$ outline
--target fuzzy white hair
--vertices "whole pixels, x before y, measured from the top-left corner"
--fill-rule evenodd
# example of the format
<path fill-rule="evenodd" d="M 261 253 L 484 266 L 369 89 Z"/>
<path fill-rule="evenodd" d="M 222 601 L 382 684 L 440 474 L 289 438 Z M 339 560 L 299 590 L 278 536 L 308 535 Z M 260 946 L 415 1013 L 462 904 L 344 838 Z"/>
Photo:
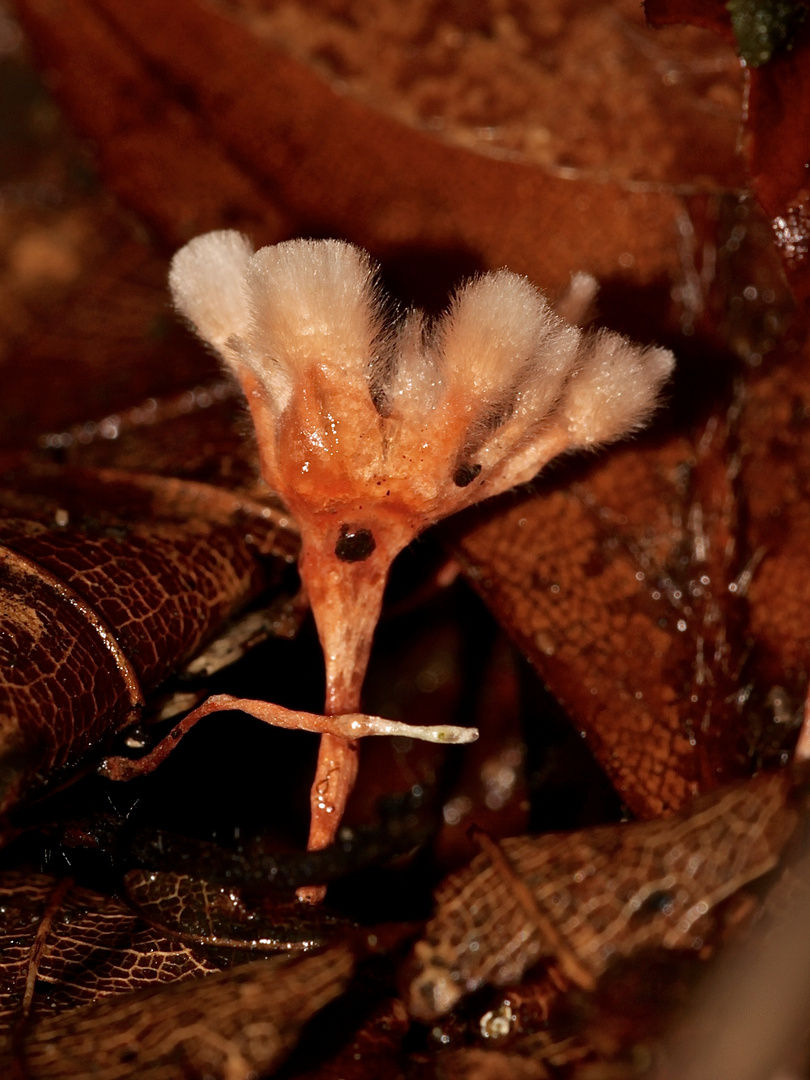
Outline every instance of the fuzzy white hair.
<path fill-rule="evenodd" d="M 556 453 L 604 444 L 640 427 L 648 418 L 674 362 L 665 349 L 639 347 L 613 332 L 587 333 L 559 317 L 541 292 L 524 278 L 503 269 L 473 279 L 456 292 L 445 315 L 429 326 L 419 312 L 410 312 L 393 327 L 387 327 L 375 267 L 366 253 L 344 242 L 295 240 L 252 252 L 248 240 L 234 231 L 220 231 L 197 237 L 176 254 L 169 279 L 176 305 L 240 378 L 252 375 L 253 408 L 264 413 L 259 433 L 275 445 L 263 448 L 268 482 L 300 510 L 295 488 L 313 469 L 341 476 L 348 503 L 403 502 L 422 528 L 444 515 L 533 477 Z M 309 434 L 300 463 L 277 453 L 281 439 L 289 452 L 296 416 Z M 578 274 L 571 287 L 591 299 L 594 280 Z M 333 493 L 328 484 L 322 498 L 329 502 Z M 321 416 L 312 415 L 315 397 Z"/>
<path fill-rule="evenodd" d="M 374 354 L 374 341 L 382 329 L 371 261 L 366 253 L 339 241 L 293 241 L 263 248 L 254 254 L 247 238 L 231 230 L 209 233 L 194 239 L 174 256 L 169 279 L 176 306 L 238 374 L 241 367 L 250 368 L 269 393 L 279 415 L 288 405 L 296 384 L 310 365 L 322 365 L 340 373 L 355 394 L 367 386 L 367 369 Z"/>

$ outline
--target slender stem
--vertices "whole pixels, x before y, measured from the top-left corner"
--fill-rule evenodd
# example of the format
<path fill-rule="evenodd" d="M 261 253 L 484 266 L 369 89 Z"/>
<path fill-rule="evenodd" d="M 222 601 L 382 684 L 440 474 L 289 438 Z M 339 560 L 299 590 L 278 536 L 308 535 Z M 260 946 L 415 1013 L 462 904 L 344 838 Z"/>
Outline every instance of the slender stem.
<path fill-rule="evenodd" d="M 374 632 L 380 614 L 383 593 L 392 555 L 378 549 L 370 559 L 347 564 L 335 558 L 332 539 L 327 535 L 312 543 L 304 541 L 299 561 L 299 571 L 310 600 L 324 656 L 326 672 L 325 712 L 334 715 L 358 710 Z M 357 776 L 359 747 L 356 740 L 325 734 L 321 740 L 310 797 L 311 814 L 308 850 L 321 850 L 334 840 Z M 325 895 L 325 886 L 306 886 L 297 891 L 298 900 L 310 903 L 319 903 Z"/>
<path fill-rule="evenodd" d="M 448 726 L 419 727 L 355 712 L 332 716 L 291 710 L 263 700 L 245 699 L 223 694 L 211 697 L 181 720 L 161 742 L 141 758 L 109 757 L 103 760 L 98 771 L 109 779 L 123 781 L 150 773 L 166 759 L 179 742 L 201 719 L 215 712 L 239 710 L 273 726 L 322 734 L 322 743 L 327 740 L 339 746 L 357 746 L 357 739 L 373 735 L 402 735 L 426 741 L 446 743 L 461 743 L 473 741 L 477 736 L 477 729 Z"/>

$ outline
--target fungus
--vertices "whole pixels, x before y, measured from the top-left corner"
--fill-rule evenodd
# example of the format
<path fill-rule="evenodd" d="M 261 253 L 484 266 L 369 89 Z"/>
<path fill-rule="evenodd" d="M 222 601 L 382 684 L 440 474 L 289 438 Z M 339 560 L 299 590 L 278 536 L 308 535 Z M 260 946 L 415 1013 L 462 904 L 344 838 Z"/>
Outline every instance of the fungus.
<path fill-rule="evenodd" d="M 256 431 L 263 477 L 297 519 L 301 533 L 300 574 L 310 600 L 326 663 L 326 715 L 356 713 L 389 568 L 396 555 L 419 533 L 447 515 L 531 479 L 547 462 L 564 451 L 601 446 L 642 426 L 656 405 L 659 390 L 673 367 L 673 354 L 661 348 L 643 348 L 610 331 L 585 332 L 563 319 L 527 279 L 504 269 L 484 274 L 459 287 L 442 318 L 429 322 L 420 311 L 394 312 L 381 293 L 374 264 L 362 250 L 338 240 L 295 240 L 253 251 L 247 239 L 235 231 L 217 231 L 195 238 L 174 256 L 169 280 L 176 307 L 222 358 L 244 389 Z M 325 847 L 334 836 L 356 774 L 357 741 L 324 732 L 311 797 L 310 849 Z M 576 322 L 596 292 L 593 278 L 579 274 L 558 308 Z"/>

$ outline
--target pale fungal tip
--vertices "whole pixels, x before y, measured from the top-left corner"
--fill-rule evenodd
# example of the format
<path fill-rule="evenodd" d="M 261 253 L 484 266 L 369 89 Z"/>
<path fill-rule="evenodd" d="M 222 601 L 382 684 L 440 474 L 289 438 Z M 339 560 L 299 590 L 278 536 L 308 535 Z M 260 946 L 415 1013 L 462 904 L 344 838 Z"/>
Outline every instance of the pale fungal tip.
<path fill-rule="evenodd" d="M 360 737 L 374 735 L 416 739 L 421 741 L 459 745 L 476 741 L 479 734 L 478 729 L 449 725 L 444 725 L 431 727 L 415 725 L 371 716 L 363 716 L 362 719 L 352 719 L 347 726 L 355 737 Z"/>
<path fill-rule="evenodd" d="M 586 332 L 564 319 L 528 279 L 504 269 L 483 274 L 458 287 L 442 317 L 430 321 L 418 310 L 396 313 L 379 288 L 375 263 L 358 247 L 336 240 L 293 240 L 253 252 L 249 240 L 232 230 L 198 236 L 175 255 L 169 278 L 176 305 L 241 380 L 254 413 L 265 479 L 283 496 L 306 530 L 306 520 L 328 509 L 336 524 L 330 547 L 347 561 L 365 559 L 381 542 L 390 553 L 439 518 L 530 479 L 559 452 L 605 444 L 646 423 L 675 361 L 669 350 L 637 346 L 613 331 Z M 575 322 L 595 295 L 596 283 L 589 275 L 577 274 L 557 308 Z M 391 527 L 389 506 L 396 505 L 400 528 Z"/>
<path fill-rule="evenodd" d="M 467 728 L 452 726 L 444 726 L 434 729 L 433 734 L 434 738 L 430 740 L 439 743 L 463 744 L 472 743 L 478 739 L 479 733 L 477 728 Z"/>

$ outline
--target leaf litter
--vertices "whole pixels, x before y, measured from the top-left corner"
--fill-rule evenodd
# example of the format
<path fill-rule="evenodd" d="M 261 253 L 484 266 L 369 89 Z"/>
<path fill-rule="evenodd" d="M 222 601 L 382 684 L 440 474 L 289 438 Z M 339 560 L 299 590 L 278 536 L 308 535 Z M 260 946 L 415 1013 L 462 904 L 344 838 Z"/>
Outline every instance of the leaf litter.
<path fill-rule="evenodd" d="M 261 126 L 268 95 L 228 115 L 229 133 L 215 115 L 206 129 L 176 110 L 157 114 L 139 138 L 152 150 L 138 159 L 122 140 L 120 101 L 112 92 L 125 75 L 140 93 L 175 96 L 178 79 L 196 87 L 195 112 L 212 108 L 212 99 L 194 74 L 195 46 L 167 48 L 185 21 L 226 50 L 238 44 L 258 73 L 273 50 L 239 26 L 193 4 L 179 6 L 157 36 L 148 36 L 148 10 L 131 18 L 86 3 L 71 6 L 72 19 L 53 24 L 21 5 L 46 69 L 63 71 L 64 98 L 76 124 L 97 138 L 104 181 L 137 208 L 167 246 L 157 257 L 137 240 L 116 260 L 95 261 L 100 288 L 76 292 L 102 298 L 146 266 L 152 305 L 161 305 L 159 280 L 170 250 L 194 232 L 226 225 L 251 229 L 257 242 L 273 242 L 295 232 L 326 231 L 365 245 L 382 260 L 405 302 L 431 292 L 437 306 L 460 273 L 508 264 L 553 292 L 561 291 L 571 270 L 587 268 L 603 279 L 600 321 L 642 340 L 658 340 L 674 347 L 682 364 L 669 411 L 652 434 L 595 462 L 566 465 L 542 482 L 524 515 L 512 499 L 457 527 L 447 541 L 462 557 L 469 575 L 486 596 L 507 595 L 515 558 L 527 547 L 521 518 L 551 522 L 529 533 L 551 552 L 550 571 L 531 588 L 511 585 L 522 619 L 500 599 L 493 608 L 513 639 L 518 639 L 595 754 L 635 812 L 666 834 L 667 819 L 655 822 L 660 811 L 687 812 L 692 791 L 708 791 L 727 780 L 742 779 L 760 765 L 786 762 L 801 715 L 807 679 L 804 547 L 801 542 L 804 489 L 802 474 L 804 312 L 800 305 L 788 330 L 784 316 L 791 306 L 757 213 L 737 200 L 742 174 L 731 155 L 715 157 L 730 167 L 684 191 L 677 175 L 660 191 L 628 191 L 621 172 L 597 188 L 586 175 L 561 178 L 521 161 L 494 161 L 468 146 L 443 148 L 435 135 L 409 134 L 393 119 L 329 97 L 312 77 L 282 59 L 274 70 L 300 89 L 295 106 L 329 118 L 300 144 L 303 181 L 292 187 L 283 176 L 284 163 L 250 144 L 250 127 Z M 675 961 L 643 953 L 604 972 L 594 993 L 543 981 L 542 971 L 529 974 L 520 987 L 480 991 L 433 1028 L 413 1025 L 404 1050 L 401 1042 L 408 1023 L 392 1004 L 390 960 L 363 968 L 339 1021 L 363 1049 L 378 1047 L 367 1066 L 441 1075 L 542 1075 L 550 1069 L 583 1074 L 607 1060 L 637 1076 L 646 1046 L 648 1072 L 661 1048 L 638 1034 L 667 1027 L 628 992 L 623 1015 L 616 987 L 650 979 L 659 989 L 662 1014 L 695 979 L 670 965 Z M 127 468 L 166 473 L 176 468 L 198 481 L 250 487 L 251 468 L 236 436 L 247 430 L 226 401 L 201 412 L 203 434 L 194 434 L 196 412 L 167 424 L 139 425 L 120 440 L 92 440 L 46 451 L 78 465 Z M 56 433 L 121 411 L 147 399 L 159 401 L 167 382 L 208 363 L 186 342 L 169 355 L 190 359 L 167 366 L 158 347 L 149 368 L 132 363 L 131 390 L 116 368 L 113 393 L 91 380 L 93 406 L 73 390 L 38 401 L 36 378 L 11 379 L 10 398 L 36 417 L 36 434 Z M 782 152 L 799 157 L 806 152 L 799 125 L 792 125 L 776 153 L 754 158 L 754 187 L 776 229 L 776 242 L 801 305 L 805 264 L 801 235 L 801 208 L 792 192 L 770 192 L 777 179 L 793 175 L 776 167 Z M 394 746 L 373 751 L 381 775 L 368 778 L 370 791 L 387 776 L 404 788 L 418 779 L 445 787 L 472 821 L 487 787 L 452 788 L 430 751 Z M 458 630 L 435 636 L 433 648 L 443 650 L 445 668 L 415 665 L 426 688 L 411 696 L 421 711 L 440 708 L 442 718 L 469 705 L 463 688 L 476 682 L 469 668 L 459 663 Z M 397 911 L 394 895 L 409 877 L 420 918 L 429 915 L 428 887 L 442 872 L 442 864 L 426 869 L 405 856 L 404 868 L 361 874 L 356 890 L 378 914 Z M 354 145 L 379 147 L 380 177 L 399 175 L 404 196 L 383 201 L 373 176 L 365 193 L 345 167 L 347 154 L 328 139 L 330 125 L 336 133 L 355 132 Z M 88 325 L 76 316 L 82 305 L 64 303 L 58 334 L 34 334 L 33 365 L 20 362 L 19 372 L 58 370 L 64 350 L 88 339 Z M 63 1024 L 42 1029 L 42 1047 L 61 1046 L 71 1054 L 87 1032 L 114 1031 L 132 1015 L 124 996 L 120 1014 L 64 1013 Z M 70 66 L 79 34 L 111 78 L 112 123 L 98 130 L 86 77 Z M 245 1047 L 228 1028 L 214 1066 L 208 1049 L 188 1049 L 193 1069 L 248 1069 Z M 305 1039 L 287 1070 L 329 1075 L 328 1050 L 319 1057 Z M 520 697 L 543 703 L 545 721 L 553 731 L 556 705 L 522 668 Z M 217 165 L 203 194 L 188 164 L 201 144 Z M 337 1070 L 364 1075 L 351 1048 L 342 1056 L 334 1032 L 324 1040 Z M 680 717 L 662 732 L 645 697 L 668 687 L 675 693 L 659 706 Z M 571 677 L 569 635 L 598 661 L 582 677 Z M 532 763 L 543 752 L 527 728 L 521 765 L 532 802 Z M 430 193 L 437 175 L 457 179 L 452 208 Z M 172 139 L 172 125 L 187 132 L 188 157 L 160 152 Z M 582 783 L 565 825 L 589 825 Z M 387 647 L 396 659 L 398 617 L 382 627 L 380 662 Z M 575 775 L 582 772 L 582 746 L 557 753 Z M 566 605 L 548 601 L 567 596 L 576 615 L 564 630 L 555 620 Z M 331 190 L 316 178 L 324 154 L 332 157 Z M 376 987 L 377 1010 L 364 1013 L 358 1002 L 369 986 Z M 143 1048 L 151 1044 L 155 1011 L 144 1007 Z M 560 543 L 557 557 L 551 541 L 570 535 L 588 538 L 591 548 Z M 423 584 L 433 571 L 428 540 L 421 551 Z M 602 705 L 607 719 L 617 685 L 623 709 L 615 707 L 615 720 L 601 725 Z M 30 438 L 31 424 L 8 428 L 18 445 Z M 133 1058 L 109 1067 L 141 1071 L 150 1063 Z M 392 588 L 405 589 L 415 567 L 404 566 Z M 224 221 L 217 191 L 233 199 L 230 219 Z M 489 635 L 481 610 L 461 606 L 476 613 L 476 634 Z M 801 100 L 800 82 L 787 79 L 785 92 Z M 441 610 L 449 597 L 440 589 L 431 602 Z M 266 1033 L 271 1052 L 287 1038 Z M 327 1009 L 319 1030 L 328 1033 L 334 1019 Z M 6 853 L 12 864 L 23 857 L 16 845 Z M 178 831 L 193 834 L 190 811 Z M 492 40 L 503 43 L 506 24 L 501 23 Z M 730 76 L 734 56 L 720 51 Z M 144 350 L 149 336 L 141 331 L 136 351 Z M 30 1063 L 44 1061 L 32 1042 Z M 615 803 L 597 821 L 622 812 Z M 763 65 L 762 78 L 776 78 L 776 70 Z M 689 93 L 674 80 L 671 95 Z M 402 160 L 414 162 L 410 176 L 402 171 Z M 148 426 L 157 445 L 139 436 Z M 527 796 L 519 784 L 513 787 L 518 802 Z M 103 370 L 104 347 L 94 346 Z M 506 189 L 514 193 L 512 201 L 497 197 Z M 555 238 L 538 246 L 538 233 Z M 245 779 L 252 764 L 241 756 Z M 210 990 L 228 983 L 227 972 Z M 268 175 L 275 203 L 266 196 Z M 195 376 L 184 387 L 203 385 Z M 369 798 L 359 791 L 358 808 Z M 25 1036 L 36 1042 L 36 1026 Z M 271 1070 L 269 1057 L 258 1068 Z"/>

